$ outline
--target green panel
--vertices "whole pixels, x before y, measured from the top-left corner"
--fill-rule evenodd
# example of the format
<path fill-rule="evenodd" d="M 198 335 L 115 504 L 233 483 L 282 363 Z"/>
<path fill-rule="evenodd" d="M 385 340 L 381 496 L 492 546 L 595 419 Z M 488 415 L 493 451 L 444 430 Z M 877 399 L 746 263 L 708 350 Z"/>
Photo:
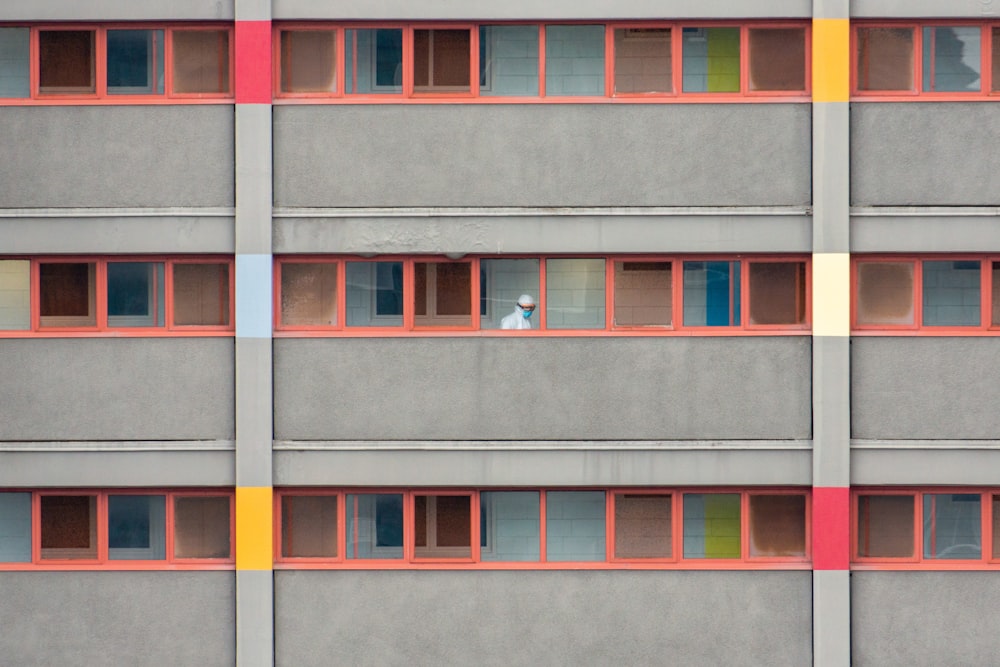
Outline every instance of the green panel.
<path fill-rule="evenodd" d="M 709 28 L 708 33 L 708 65 L 707 88 L 708 92 L 740 92 L 740 41 L 739 28 Z"/>
<path fill-rule="evenodd" d="M 740 498 L 738 494 L 705 494 L 705 558 L 740 558 Z"/>

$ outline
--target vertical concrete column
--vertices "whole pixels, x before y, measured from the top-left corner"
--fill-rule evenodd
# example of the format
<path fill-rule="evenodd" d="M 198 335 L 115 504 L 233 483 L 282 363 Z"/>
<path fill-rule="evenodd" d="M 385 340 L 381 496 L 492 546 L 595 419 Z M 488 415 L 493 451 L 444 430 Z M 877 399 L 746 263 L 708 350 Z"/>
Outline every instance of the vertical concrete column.
<path fill-rule="evenodd" d="M 274 665 L 272 523 L 273 519 L 272 466 L 272 270 L 271 239 L 272 185 L 271 35 L 270 0 L 236 0 L 235 51 L 235 121 L 236 357 L 236 561 L 237 579 L 236 640 L 237 664 L 241 667 Z"/>
<path fill-rule="evenodd" d="M 813 336 L 813 472 L 812 550 L 813 558 L 813 665 L 825 667 L 847 667 L 851 660 L 850 633 L 850 532 L 849 528 L 850 446 L 850 368 L 849 141 L 849 65 L 850 61 L 849 0 L 814 0 L 812 31 L 813 143 L 813 252 L 812 256 Z"/>

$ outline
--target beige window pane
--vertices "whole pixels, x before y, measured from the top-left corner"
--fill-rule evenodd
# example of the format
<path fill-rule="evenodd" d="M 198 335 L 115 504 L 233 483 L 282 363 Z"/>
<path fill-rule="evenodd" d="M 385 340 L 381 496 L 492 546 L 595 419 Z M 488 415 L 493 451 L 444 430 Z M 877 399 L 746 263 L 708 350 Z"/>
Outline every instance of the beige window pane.
<path fill-rule="evenodd" d="M 55 31 L 41 30 L 39 34 L 39 92 L 59 94 L 82 93 L 95 93 L 95 32 L 87 30 L 63 30 Z"/>
<path fill-rule="evenodd" d="M 173 92 L 184 94 L 211 93 L 225 93 L 229 91 L 229 32 L 224 30 L 173 30 L 172 34 L 173 56 Z"/>
<path fill-rule="evenodd" d="M 225 496 L 192 497 L 175 497 L 174 512 L 174 557 L 179 558 L 227 558 L 231 556 L 230 537 L 230 498 Z"/>
<path fill-rule="evenodd" d="M 615 326 L 670 326 L 672 322 L 672 267 L 670 262 L 615 262 L 614 320 Z"/>
<path fill-rule="evenodd" d="M 863 262 L 858 265 L 857 290 L 857 324 L 868 325 L 905 325 L 914 323 L 914 264 L 907 262 Z"/>
<path fill-rule="evenodd" d="M 914 31 L 910 28 L 857 28 L 857 86 L 860 91 L 909 91 L 914 89 Z"/>
<path fill-rule="evenodd" d="M 671 530 L 672 510 L 671 495 L 615 494 L 615 558 L 670 558 L 672 554 L 672 535 Z"/>
<path fill-rule="evenodd" d="M 750 323 L 754 325 L 783 325 L 803 324 L 806 320 L 806 274 L 804 262 L 750 262 L 749 270 Z"/>
<path fill-rule="evenodd" d="M 0 260 L 0 330 L 26 330 L 30 328 L 30 262 L 26 260 Z"/>
<path fill-rule="evenodd" d="M 336 88 L 335 74 L 336 66 L 335 33 L 331 31 L 313 30 L 281 31 L 281 92 L 334 92 Z"/>
<path fill-rule="evenodd" d="M 804 557 L 806 550 L 806 500 L 804 495 L 790 495 L 751 495 L 749 499 L 750 521 L 750 557 Z"/>
<path fill-rule="evenodd" d="M 866 558 L 889 557 L 914 557 L 914 497 L 910 495 L 863 495 L 858 498 L 858 517 L 857 556 Z"/>
<path fill-rule="evenodd" d="M 804 91 L 806 81 L 805 30 L 801 28 L 756 28 L 748 30 L 749 55 L 750 91 Z"/>
<path fill-rule="evenodd" d="M 337 305 L 337 265 L 332 263 L 282 263 L 281 268 L 281 323 L 287 326 L 322 325 L 336 325 Z"/>
<path fill-rule="evenodd" d="M 281 501 L 282 541 L 282 555 L 286 557 L 337 557 L 337 496 L 330 496 L 308 495 L 309 496 L 283 496 Z"/>
<path fill-rule="evenodd" d="M 614 79 L 616 93 L 672 93 L 671 28 L 619 28 L 614 30 L 615 65 Z"/>
<path fill-rule="evenodd" d="M 229 324 L 230 299 L 229 294 L 229 265 L 224 263 L 193 263 L 189 264 L 174 264 L 173 269 L 174 315 L 174 325 L 207 325 L 224 326 Z"/>

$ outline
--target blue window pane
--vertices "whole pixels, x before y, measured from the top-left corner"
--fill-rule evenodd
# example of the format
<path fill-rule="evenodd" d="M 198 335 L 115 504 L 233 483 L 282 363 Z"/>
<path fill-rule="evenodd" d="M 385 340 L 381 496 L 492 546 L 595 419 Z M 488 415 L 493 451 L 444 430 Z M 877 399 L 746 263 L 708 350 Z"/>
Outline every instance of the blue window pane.
<path fill-rule="evenodd" d="M 108 93 L 113 94 L 163 94 L 163 72 L 164 54 L 162 30 L 109 30 L 107 34 L 107 75 Z"/>
<path fill-rule="evenodd" d="M 165 496 L 124 495 L 110 495 L 108 501 L 108 524 L 109 558 L 113 560 L 160 560 L 165 558 Z"/>
<path fill-rule="evenodd" d="M 346 33 L 346 93 L 351 94 L 396 93 L 402 92 L 402 31 L 398 29 L 348 29 Z"/>
<path fill-rule="evenodd" d="M 923 27 L 923 91 L 928 92 L 978 92 L 981 88 L 980 28 L 972 26 Z"/>
<path fill-rule="evenodd" d="M 108 310 L 109 326 L 164 326 L 164 265 L 160 263 L 138 262 L 110 262 L 108 266 Z"/>
<path fill-rule="evenodd" d="M 0 28 L 0 98 L 29 98 L 29 72 L 30 68 L 29 39 L 30 32 L 28 28 Z"/>
<path fill-rule="evenodd" d="M 923 275 L 923 325 L 928 326 L 976 326 L 980 325 L 981 303 L 981 274 L 979 261 L 924 261 L 922 265 Z"/>
<path fill-rule="evenodd" d="M 683 272 L 684 326 L 738 326 L 740 322 L 740 262 L 699 261 L 701 262 L 685 262 Z"/>
<path fill-rule="evenodd" d="M 348 559 L 397 559 L 403 556 L 403 496 L 399 494 L 347 494 L 346 499 L 346 538 Z"/>
<path fill-rule="evenodd" d="M 0 562 L 31 562 L 31 493 L 0 493 Z"/>

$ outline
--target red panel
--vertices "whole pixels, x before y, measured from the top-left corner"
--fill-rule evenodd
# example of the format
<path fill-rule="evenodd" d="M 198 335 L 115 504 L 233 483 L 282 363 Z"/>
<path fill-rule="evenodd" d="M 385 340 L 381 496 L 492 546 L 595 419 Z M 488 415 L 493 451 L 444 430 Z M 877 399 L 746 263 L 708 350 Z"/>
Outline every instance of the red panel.
<path fill-rule="evenodd" d="M 849 570 L 850 552 L 850 490 L 846 487 L 814 487 L 812 498 L 812 557 L 814 570 Z"/>
<path fill-rule="evenodd" d="M 270 21 L 237 21 L 235 25 L 235 98 L 237 104 L 269 104 L 272 97 L 271 68 L 271 44 L 272 34 Z"/>

